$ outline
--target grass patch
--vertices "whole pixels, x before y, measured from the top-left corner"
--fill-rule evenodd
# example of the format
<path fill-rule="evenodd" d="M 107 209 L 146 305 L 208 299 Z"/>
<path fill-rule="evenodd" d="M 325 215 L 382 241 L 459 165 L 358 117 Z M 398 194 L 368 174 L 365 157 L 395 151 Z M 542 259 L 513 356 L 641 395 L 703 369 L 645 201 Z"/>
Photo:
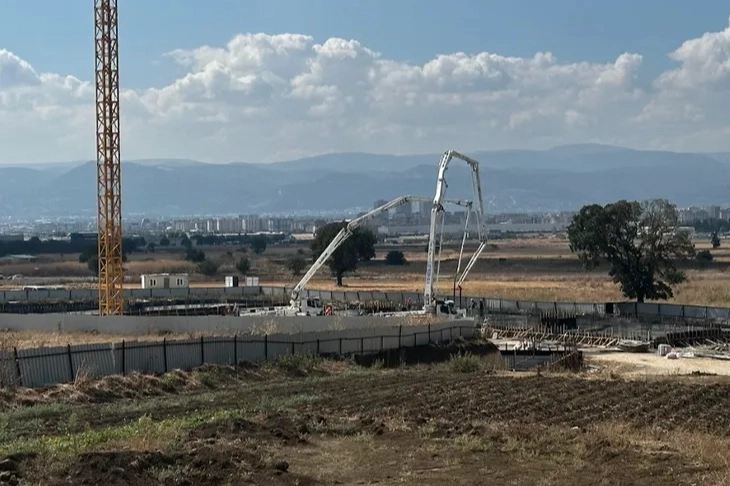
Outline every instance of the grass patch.
<path fill-rule="evenodd" d="M 60 459 L 87 452 L 122 448 L 132 450 L 143 450 L 164 449 L 175 444 L 182 432 L 213 422 L 220 422 L 244 417 L 248 412 L 243 409 L 231 409 L 194 412 L 186 415 L 157 420 L 152 419 L 149 415 L 145 415 L 134 422 L 119 426 L 97 428 L 69 434 L 45 436 L 16 440 L 0 445 L 0 455 L 8 455 L 22 453 L 34 453 L 53 458 Z"/>
<path fill-rule="evenodd" d="M 484 369 L 484 361 L 479 357 L 474 355 L 469 352 L 461 353 L 462 352 L 451 356 L 448 363 L 449 368 L 452 372 L 461 373 L 473 373 Z"/>
<path fill-rule="evenodd" d="M 287 375 L 298 376 L 307 376 L 316 371 L 320 371 L 325 360 L 318 356 L 310 354 L 303 353 L 283 356 L 276 360 L 272 361 L 268 361 L 264 363 L 264 367 L 275 368 L 284 371 Z"/>

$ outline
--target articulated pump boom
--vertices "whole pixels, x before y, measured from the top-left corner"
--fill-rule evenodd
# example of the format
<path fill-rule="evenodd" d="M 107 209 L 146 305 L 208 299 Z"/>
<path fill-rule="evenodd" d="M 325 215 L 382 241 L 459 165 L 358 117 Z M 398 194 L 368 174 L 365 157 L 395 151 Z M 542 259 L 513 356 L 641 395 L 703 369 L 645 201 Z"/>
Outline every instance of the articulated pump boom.
<path fill-rule="evenodd" d="M 431 213 L 430 233 L 429 235 L 424 298 L 424 308 L 429 311 L 435 306 L 434 285 L 434 261 L 436 244 L 437 228 L 442 217 L 445 192 L 447 186 L 445 176 L 447 169 L 452 158 L 457 158 L 466 162 L 471 169 L 474 198 L 477 205 L 474 209 L 478 229 L 479 245 L 464 270 L 455 280 L 456 285 L 460 287 L 464 281 L 468 273 L 474 265 L 487 243 L 487 233 L 484 221 L 484 209 L 479 169 L 479 163 L 473 159 L 450 149 L 444 153 L 439 164 L 436 192 L 433 202 Z M 439 249 L 442 243 L 439 239 Z"/>
<path fill-rule="evenodd" d="M 392 200 L 376 208 L 369 212 L 350 221 L 335 237 L 320 255 L 302 278 L 294 288 L 291 294 L 290 309 L 300 309 L 300 294 L 303 289 L 315 274 L 332 255 L 353 233 L 357 228 L 370 219 L 389 210 L 402 205 L 413 202 L 424 202 L 432 200 L 426 197 L 405 195 Z M 472 201 L 452 200 L 446 200 L 445 203 L 449 203 L 467 207 L 471 207 Z"/>

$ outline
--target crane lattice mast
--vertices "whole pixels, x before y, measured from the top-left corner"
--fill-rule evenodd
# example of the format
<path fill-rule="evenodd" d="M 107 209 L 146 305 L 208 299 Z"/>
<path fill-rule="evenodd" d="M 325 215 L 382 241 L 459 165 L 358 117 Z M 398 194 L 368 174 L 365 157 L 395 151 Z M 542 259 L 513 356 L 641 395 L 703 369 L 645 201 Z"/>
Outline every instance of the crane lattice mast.
<path fill-rule="evenodd" d="M 118 48 L 118 31 L 117 0 L 95 0 L 95 52 L 96 124 L 98 231 L 98 271 L 99 315 L 122 315 L 124 308 L 122 246 L 121 190 L 121 170 L 119 130 L 120 126 L 119 105 Z"/>

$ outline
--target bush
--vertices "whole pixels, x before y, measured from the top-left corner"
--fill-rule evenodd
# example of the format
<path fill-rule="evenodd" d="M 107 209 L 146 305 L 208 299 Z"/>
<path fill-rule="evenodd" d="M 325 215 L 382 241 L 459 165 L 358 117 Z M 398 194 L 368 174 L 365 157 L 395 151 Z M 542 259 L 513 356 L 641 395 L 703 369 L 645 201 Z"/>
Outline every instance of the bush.
<path fill-rule="evenodd" d="M 219 268 L 219 264 L 210 260 L 206 259 L 198 264 L 198 272 L 206 276 L 212 276 L 216 274 Z"/>
<path fill-rule="evenodd" d="M 236 265 L 237 270 L 243 275 L 247 275 L 249 272 L 251 268 L 250 260 L 245 256 L 241 257 Z"/>
<path fill-rule="evenodd" d="M 713 256 L 709 250 L 701 250 L 697 252 L 696 257 L 697 261 L 709 262 L 713 260 Z"/>
<path fill-rule="evenodd" d="M 252 249 L 256 255 L 260 255 L 266 250 L 268 241 L 267 237 L 263 235 L 257 235 L 252 237 L 250 243 Z"/>
<path fill-rule="evenodd" d="M 189 261 L 199 263 L 205 261 L 206 257 L 205 253 L 200 250 L 191 249 L 187 249 L 185 259 Z"/>
<path fill-rule="evenodd" d="M 471 354 L 470 352 L 463 353 L 465 354 L 459 353 L 451 356 L 449 362 L 449 367 L 453 372 L 464 373 L 472 373 L 481 370 L 483 364 L 480 358 Z"/>
<path fill-rule="evenodd" d="M 306 261 L 302 256 L 297 256 L 288 260 L 286 264 L 286 268 L 291 271 L 293 275 L 297 276 L 301 274 L 302 270 L 307 267 Z"/>
<path fill-rule="evenodd" d="M 392 250 L 387 253 L 385 260 L 386 265 L 393 266 L 397 266 L 406 265 L 407 261 L 402 251 Z"/>

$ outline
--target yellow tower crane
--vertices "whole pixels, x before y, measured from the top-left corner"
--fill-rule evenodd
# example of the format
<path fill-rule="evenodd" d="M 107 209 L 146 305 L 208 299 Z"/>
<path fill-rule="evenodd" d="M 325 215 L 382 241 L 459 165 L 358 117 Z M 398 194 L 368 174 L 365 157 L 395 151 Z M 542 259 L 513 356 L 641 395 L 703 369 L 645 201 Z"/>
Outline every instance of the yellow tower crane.
<path fill-rule="evenodd" d="M 97 189 L 98 214 L 97 218 L 98 236 L 98 299 L 100 315 L 122 315 L 124 310 L 122 244 L 121 189 L 119 90 L 118 61 L 118 31 L 117 0 L 95 0 L 95 60 L 96 113 Z"/>

